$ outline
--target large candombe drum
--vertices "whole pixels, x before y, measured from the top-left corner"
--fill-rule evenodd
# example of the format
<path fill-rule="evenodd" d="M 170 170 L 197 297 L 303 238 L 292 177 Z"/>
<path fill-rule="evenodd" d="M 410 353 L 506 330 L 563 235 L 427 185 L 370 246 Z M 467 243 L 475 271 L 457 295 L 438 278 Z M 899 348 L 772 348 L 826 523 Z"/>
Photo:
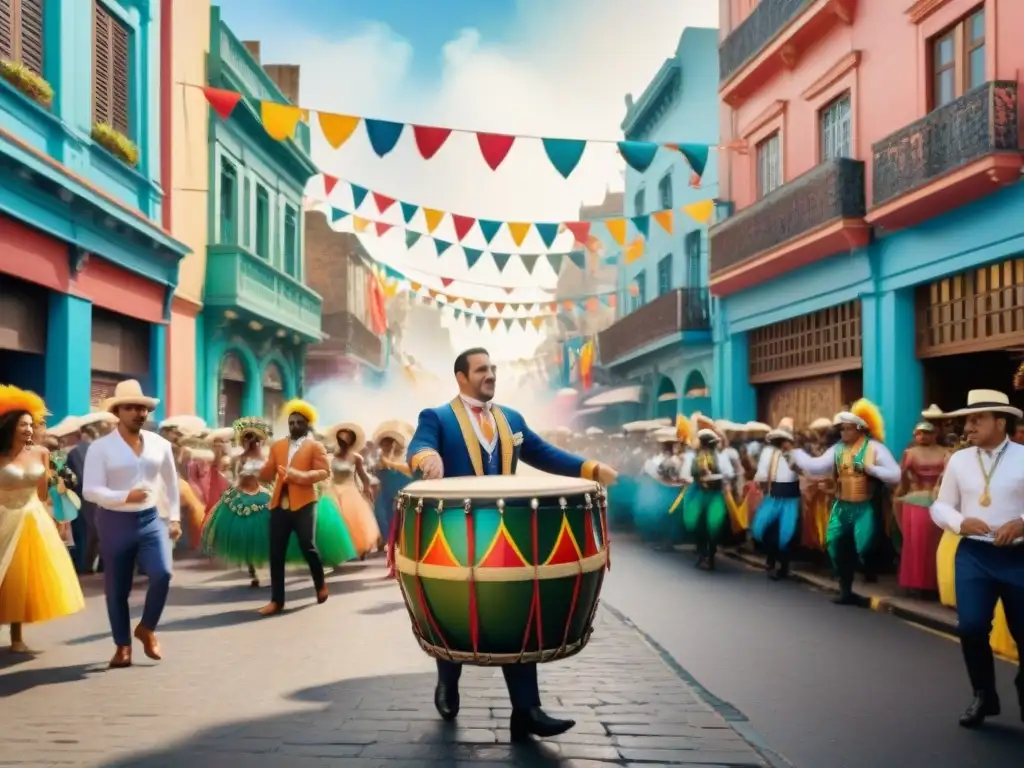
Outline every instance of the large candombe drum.
<path fill-rule="evenodd" d="M 533 475 L 477 476 L 418 481 L 408 485 L 396 499 L 395 566 L 415 635 L 424 651 L 435 658 L 478 665 L 555 661 L 578 653 L 588 643 L 609 556 L 604 489 L 592 481 L 541 474 Z"/>

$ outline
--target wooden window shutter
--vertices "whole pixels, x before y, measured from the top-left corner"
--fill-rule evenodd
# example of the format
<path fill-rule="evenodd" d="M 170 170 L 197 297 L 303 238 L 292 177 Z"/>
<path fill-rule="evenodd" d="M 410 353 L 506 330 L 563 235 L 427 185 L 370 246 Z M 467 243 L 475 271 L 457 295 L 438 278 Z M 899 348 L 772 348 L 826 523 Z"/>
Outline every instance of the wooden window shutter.
<path fill-rule="evenodd" d="M 129 86 L 130 32 L 100 2 L 94 2 L 93 58 L 93 111 L 95 124 L 106 124 L 130 138 L 129 104 L 130 100 Z"/>
<path fill-rule="evenodd" d="M 22 63 L 35 74 L 42 76 L 43 72 L 43 0 L 0 0 L 0 58 Z"/>
<path fill-rule="evenodd" d="M 14 4 L 18 0 L 0 0 L 0 59 L 14 60 Z"/>

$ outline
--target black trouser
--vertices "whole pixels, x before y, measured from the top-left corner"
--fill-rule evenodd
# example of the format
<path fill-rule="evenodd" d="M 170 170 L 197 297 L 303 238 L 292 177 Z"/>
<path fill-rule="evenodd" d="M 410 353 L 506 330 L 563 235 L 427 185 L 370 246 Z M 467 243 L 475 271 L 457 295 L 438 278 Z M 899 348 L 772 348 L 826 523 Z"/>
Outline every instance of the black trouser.
<path fill-rule="evenodd" d="M 503 665 L 502 670 L 508 691 L 510 701 L 514 710 L 525 711 L 541 705 L 536 662 Z M 437 659 L 438 681 L 450 688 L 456 689 L 462 672 L 462 664 Z"/>
<path fill-rule="evenodd" d="M 279 507 L 272 508 L 270 515 L 270 553 L 271 601 L 280 606 L 285 605 L 285 568 L 287 552 L 292 532 L 296 535 L 302 553 L 308 565 L 315 589 L 321 590 L 325 583 L 324 569 L 315 542 L 317 503 L 313 502 L 295 511 Z"/>

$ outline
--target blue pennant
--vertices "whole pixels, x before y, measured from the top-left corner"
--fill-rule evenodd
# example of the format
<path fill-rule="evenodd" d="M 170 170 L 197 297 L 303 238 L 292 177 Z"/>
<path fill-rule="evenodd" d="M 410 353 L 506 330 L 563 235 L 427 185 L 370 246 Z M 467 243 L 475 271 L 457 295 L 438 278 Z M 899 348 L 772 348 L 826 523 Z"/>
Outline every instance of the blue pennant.
<path fill-rule="evenodd" d="M 404 124 L 395 122 L 375 119 L 364 118 L 364 123 L 369 140 L 375 153 L 382 158 L 391 152 L 396 145 L 404 129 Z"/>
<path fill-rule="evenodd" d="M 468 268 L 473 268 L 483 255 L 483 251 L 464 247 L 463 249 L 465 256 Z"/>
<path fill-rule="evenodd" d="M 492 255 L 499 272 L 502 272 L 510 260 L 511 254 L 493 253 Z"/>
<path fill-rule="evenodd" d="M 568 178 L 579 163 L 586 146 L 586 140 L 551 138 L 544 138 L 542 142 L 546 153 L 549 160 L 555 168 L 564 178 Z"/>
<path fill-rule="evenodd" d="M 572 263 L 581 270 L 585 269 L 586 255 L 584 251 L 574 251 L 567 254 Z"/>
<path fill-rule="evenodd" d="M 638 172 L 643 173 L 650 167 L 657 153 L 659 145 L 651 142 L 633 141 L 620 141 L 618 145 L 619 151 L 628 165 Z"/>
<path fill-rule="evenodd" d="M 368 194 L 368 189 L 354 184 L 351 185 L 354 209 L 357 212 Z"/>
<path fill-rule="evenodd" d="M 532 274 L 539 258 L 539 254 L 527 254 L 519 256 L 528 274 Z"/>
<path fill-rule="evenodd" d="M 437 256 L 440 257 L 453 245 L 449 242 L 437 239 L 434 240 Z"/>
<path fill-rule="evenodd" d="M 551 247 L 558 234 L 559 227 L 559 223 L 535 223 L 534 227 L 547 247 Z"/>
<path fill-rule="evenodd" d="M 645 239 L 649 238 L 650 226 L 650 215 L 646 214 L 632 217 L 631 218 L 632 223 Z"/>
<path fill-rule="evenodd" d="M 400 202 L 403 219 L 406 224 L 410 223 L 418 210 L 419 210 L 419 206 L 405 202 Z"/>
<path fill-rule="evenodd" d="M 332 222 L 337 222 L 342 220 L 349 216 L 349 212 L 336 208 L 331 208 L 331 218 Z"/>
<path fill-rule="evenodd" d="M 496 235 L 504 222 L 490 220 L 478 219 L 478 224 L 480 229 L 484 236 L 486 243 L 490 244 L 492 240 Z"/>
<path fill-rule="evenodd" d="M 461 316 L 463 311 L 459 308 L 454 308 L 453 312 L 455 320 L 456 319 L 460 319 Z"/>
<path fill-rule="evenodd" d="M 687 161 L 694 172 L 697 176 L 702 176 L 704 172 L 708 160 L 709 150 L 708 145 L 696 144 L 687 144 L 677 144 L 679 151 Z"/>
<path fill-rule="evenodd" d="M 476 316 L 476 323 L 479 329 L 483 329 L 485 322 L 486 318 L 483 316 Z"/>

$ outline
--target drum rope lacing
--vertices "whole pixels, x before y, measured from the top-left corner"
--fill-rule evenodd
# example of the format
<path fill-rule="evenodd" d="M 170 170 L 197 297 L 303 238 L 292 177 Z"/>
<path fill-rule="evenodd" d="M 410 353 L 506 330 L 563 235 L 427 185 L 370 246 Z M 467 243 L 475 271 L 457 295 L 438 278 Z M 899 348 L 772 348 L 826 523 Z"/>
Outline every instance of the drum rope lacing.
<path fill-rule="evenodd" d="M 583 552 L 581 552 L 578 561 L 578 569 L 575 581 L 570 605 L 565 625 L 561 647 L 559 653 L 564 654 L 568 644 L 568 637 L 580 594 L 583 576 Z M 584 513 L 588 518 L 592 513 L 593 507 L 590 493 L 584 494 Z M 564 505 L 562 509 L 564 521 L 565 510 Z M 584 552 L 586 549 L 586 542 L 584 542 Z M 586 531 L 586 524 L 584 527 Z"/>
<path fill-rule="evenodd" d="M 416 550 L 414 575 L 417 585 L 417 590 L 421 609 L 430 626 L 430 631 L 441 643 L 449 660 L 453 660 L 451 651 L 445 638 L 432 614 L 427 601 L 422 579 L 420 575 L 420 562 L 422 554 L 421 526 L 422 522 L 423 500 L 419 499 L 417 504 L 416 511 L 415 530 Z M 443 508 L 443 502 L 438 502 L 438 525 L 441 525 L 440 513 Z"/>
<path fill-rule="evenodd" d="M 467 546 L 467 554 L 469 566 L 469 616 L 471 640 L 474 661 L 478 660 L 479 626 L 476 581 L 476 556 L 475 525 L 472 510 L 472 499 L 466 498 L 463 503 L 465 519 Z"/>

